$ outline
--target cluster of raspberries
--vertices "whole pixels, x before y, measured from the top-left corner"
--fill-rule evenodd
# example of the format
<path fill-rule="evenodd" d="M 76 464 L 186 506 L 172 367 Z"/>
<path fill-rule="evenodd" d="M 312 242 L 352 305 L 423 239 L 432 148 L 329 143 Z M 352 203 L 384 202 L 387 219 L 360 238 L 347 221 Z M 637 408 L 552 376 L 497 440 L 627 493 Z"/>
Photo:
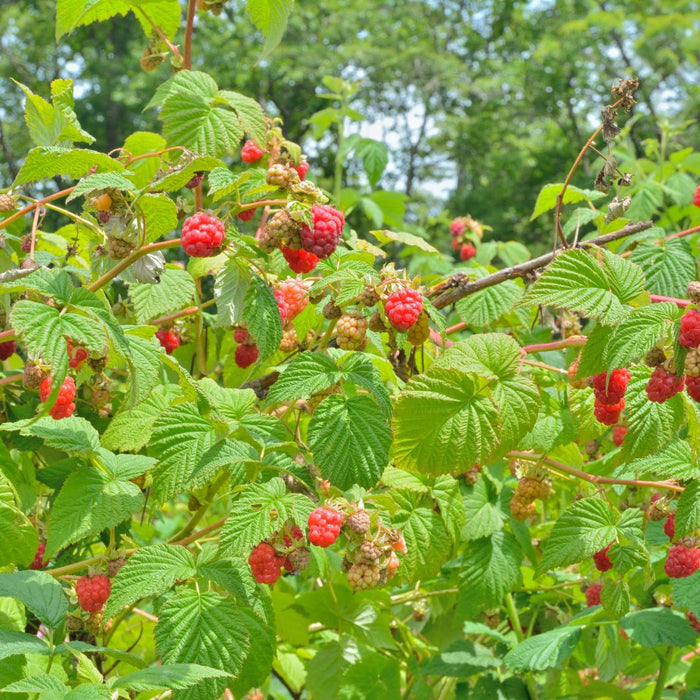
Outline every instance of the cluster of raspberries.
<path fill-rule="evenodd" d="M 465 238 L 465 231 L 469 231 L 479 239 L 482 239 L 483 231 L 481 226 L 477 221 L 467 215 L 466 217 L 459 217 L 453 220 L 450 225 L 451 239 L 452 248 L 459 253 L 460 260 L 467 261 L 474 257 L 477 251 L 475 246 Z"/>
<path fill-rule="evenodd" d="M 527 520 L 535 514 L 536 506 L 535 500 L 545 501 L 551 496 L 553 492 L 550 481 L 537 474 L 533 473 L 521 477 L 510 501 L 510 511 L 513 518 L 521 522 Z"/>
<path fill-rule="evenodd" d="M 238 345 L 235 352 L 235 362 L 239 368 L 244 369 L 255 363 L 258 359 L 259 355 L 259 349 L 255 341 L 251 336 L 247 329 L 243 327 L 239 327 L 234 330 L 234 340 Z"/>
<path fill-rule="evenodd" d="M 75 410 L 76 406 L 74 400 L 76 393 L 76 386 L 73 377 L 69 376 L 64 380 L 60 389 L 55 403 L 51 408 L 49 412 L 52 417 L 57 420 L 64 418 L 70 417 Z M 45 403 L 51 394 L 53 381 L 52 377 L 46 377 L 41 383 L 39 390 L 40 400 Z"/>

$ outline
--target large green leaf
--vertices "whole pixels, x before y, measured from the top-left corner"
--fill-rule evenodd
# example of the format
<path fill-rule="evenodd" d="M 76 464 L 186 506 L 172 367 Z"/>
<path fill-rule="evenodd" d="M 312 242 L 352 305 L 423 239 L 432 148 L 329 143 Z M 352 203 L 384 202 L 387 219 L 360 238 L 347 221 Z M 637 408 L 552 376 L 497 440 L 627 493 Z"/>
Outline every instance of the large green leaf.
<path fill-rule="evenodd" d="M 644 647 L 651 647 L 667 645 L 678 647 L 689 645 L 695 645 L 697 637 L 696 633 L 690 626 L 686 618 L 682 614 L 665 607 L 659 607 L 631 612 L 620 620 L 620 625 L 630 637 L 634 641 Z"/>
<path fill-rule="evenodd" d="M 675 520 L 675 537 L 681 537 L 687 535 L 691 535 L 698 529 L 700 529 L 700 480 L 694 479 L 687 484 L 678 502 Z"/>
<path fill-rule="evenodd" d="M 258 275 L 253 275 L 250 281 L 250 285 L 245 294 L 243 310 L 243 319 L 246 323 L 249 331 L 258 345 L 261 360 L 266 359 L 276 352 L 282 339 L 282 328 L 281 319 L 277 302 L 271 289 Z"/>
<path fill-rule="evenodd" d="M 226 678 L 233 675 L 226 671 L 189 663 L 181 663 L 177 664 L 159 665 L 127 674 L 116 679 L 112 684 L 111 688 L 122 688 L 134 691 L 144 691 L 165 689 L 180 690 L 192 687 L 205 680 L 217 678 Z"/>
<path fill-rule="evenodd" d="M 636 247 L 632 252 L 630 259 L 644 270 L 647 281 L 648 291 L 659 295 L 683 298 L 686 294 L 687 284 L 696 278 L 696 261 L 688 243 L 685 239 L 678 238 L 667 241 L 663 238 L 663 231 L 660 231 L 660 238 L 656 241 L 647 241 Z"/>
<path fill-rule="evenodd" d="M 507 281 L 502 284 L 485 288 L 458 301 L 456 308 L 461 320 L 471 326 L 482 328 L 492 323 L 510 310 L 523 294 L 522 288 L 512 281 Z"/>
<path fill-rule="evenodd" d="M 146 323 L 154 318 L 174 312 L 192 304 L 196 291 L 195 283 L 191 276 L 183 270 L 168 268 L 160 276 L 160 283 L 156 284 L 138 283 L 130 285 L 130 295 L 134 305 L 134 309 L 139 323 Z"/>
<path fill-rule="evenodd" d="M 280 42 L 287 25 L 288 19 L 294 5 L 294 0 L 247 0 L 247 12 L 254 24 L 262 33 L 265 38 L 263 55 L 268 56 Z"/>
<path fill-rule="evenodd" d="M 349 488 L 355 483 L 368 489 L 377 482 L 388 463 L 391 434 L 386 417 L 373 399 L 365 395 L 346 396 L 342 395 L 332 395 L 323 400 L 314 413 L 308 428 L 308 441 L 322 475 L 343 490 Z"/>
<path fill-rule="evenodd" d="M 8 596 L 17 599 L 36 615 L 39 620 L 51 628 L 55 629 L 59 627 L 65 618 L 68 608 L 68 602 L 60 583 L 49 574 L 42 571 L 25 570 L 17 572 L 0 574 L 0 596 Z"/>
<path fill-rule="evenodd" d="M 113 171 L 122 172 L 125 168 L 120 162 L 100 152 L 84 149 L 71 149 L 59 147 L 37 147 L 29 152 L 13 184 L 18 185 L 52 178 L 61 175 L 75 179 L 84 176 L 95 167 L 103 171 Z"/>
<path fill-rule="evenodd" d="M 530 220 L 533 220 L 548 211 L 554 209 L 557 203 L 557 199 L 563 188 L 563 183 L 555 183 L 545 185 L 540 192 L 536 201 L 534 210 Z M 590 202 L 605 196 L 602 192 L 591 190 L 580 189 L 569 184 L 562 200 L 563 204 L 575 203 L 586 200 Z"/>
<path fill-rule="evenodd" d="M 0 540 L 4 544 L 0 548 L 0 566 L 6 566 L 14 564 L 27 565 L 32 561 L 38 542 L 38 535 L 32 523 L 20 509 L 20 504 L 14 489 L 2 472 L 2 466 L 0 463 Z"/>
<path fill-rule="evenodd" d="M 542 670 L 559 667 L 570 657 L 580 637 L 582 628 L 578 626 L 564 626 L 548 631 L 525 640 L 507 653 L 504 660 L 507 668 L 512 671 L 519 671 Z"/>

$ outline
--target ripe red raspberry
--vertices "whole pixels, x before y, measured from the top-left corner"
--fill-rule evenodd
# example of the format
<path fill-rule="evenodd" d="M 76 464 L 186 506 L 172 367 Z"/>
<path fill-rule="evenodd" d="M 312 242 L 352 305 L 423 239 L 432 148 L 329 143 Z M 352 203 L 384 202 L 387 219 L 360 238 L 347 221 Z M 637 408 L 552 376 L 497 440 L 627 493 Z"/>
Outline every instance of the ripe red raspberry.
<path fill-rule="evenodd" d="M 327 547 L 334 543 L 338 537 L 343 523 L 343 515 L 337 511 L 330 508 L 320 507 L 314 510 L 308 517 L 308 539 L 312 544 L 323 547 Z"/>
<path fill-rule="evenodd" d="M 301 281 L 294 279 L 287 279 L 280 283 L 274 293 L 279 308 L 280 314 L 283 324 L 295 318 L 305 307 L 308 302 L 307 290 L 305 286 Z"/>
<path fill-rule="evenodd" d="M 598 374 L 593 377 L 593 384 L 596 401 L 601 404 L 613 405 L 619 403 L 624 396 L 630 377 L 628 369 L 614 369 L 608 377 L 608 373 L 602 373 Z"/>
<path fill-rule="evenodd" d="M 88 358 L 89 354 L 86 348 L 80 345 L 74 347 L 71 338 L 66 338 L 67 352 L 69 359 L 69 366 L 74 369 L 78 370 Z"/>
<path fill-rule="evenodd" d="M 198 212 L 184 221 L 182 228 L 181 243 L 186 253 L 193 257 L 209 257 L 216 253 L 225 238 L 225 230 L 223 222 L 218 218 L 203 212 Z"/>
<path fill-rule="evenodd" d="M 54 405 L 50 410 L 50 415 L 56 420 L 70 416 L 75 409 L 75 403 L 73 402 L 76 392 L 76 387 L 74 379 L 68 375 L 64 381 L 58 393 L 58 396 Z M 46 377 L 41 383 L 39 392 L 41 401 L 44 402 L 49 398 L 52 388 L 52 377 Z"/>
<path fill-rule="evenodd" d="M 700 344 L 700 313 L 695 309 L 689 309 L 683 315 L 681 319 L 678 340 L 681 345 L 688 348 L 697 348 Z"/>
<path fill-rule="evenodd" d="M 386 313 L 392 325 L 401 330 L 406 330 L 415 324 L 418 319 L 423 308 L 423 300 L 421 294 L 416 290 L 405 287 L 389 295 L 384 304 Z"/>
<path fill-rule="evenodd" d="M 237 327 L 234 331 L 234 340 L 236 343 L 243 344 L 247 342 L 249 338 L 249 333 L 247 329 L 243 327 Z"/>
<path fill-rule="evenodd" d="M 456 219 L 451 222 L 450 227 L 451 234 L 454 236 L 458 236 L 462 235 L 465 229 L 465 222 L 460 219 Z"/>
<path fill-rule="evenodd" d="M 666 371 L 662 365 L 658 365 L 654 370 L 645 389 L 649 400 L 653 402 L 662 403 L 672 397 L 683 389 L 684 385 L 684 377 L 676 380 L 676 376 Z"/>
<path fill-rule="evenodd" d="M 244 369 L 256 362 L 259 356 L 259 347 L 254 343 L 245 343 L 240 345 L 236 348 L 235 355 L 235 362 L 239 368 Z"/>
<path fill-rule="evenodd" d="M 687 547 L 683 545 L 675 545 L 670 547 L 664 567 L 665 573 L 671 578 L 683 578 L 692 575 L 700 566 L 700 549 L 695 547 Z"/>
<path fill-rule="evenodd" d="M 255 547 L 249 556 L 248 561 L 253 575 L 257 582 L 262 583 L 273 584 L 280 578 L 284 561 L 284 557 L 278 557 L 270 544 L 263 542 Z"/>
<path fill-rule="evenodd" d="M 698 207 L 700 207 L 700 186 L 698 186 L 693 200 L 693 204 Z"/>
<path fill-rule="evenodd" d="M 460 259 L 463 261 L 468 261 L 476 255 L 476 249 L 473 245 L 469 244 L 461 245 L 460 252 Z"/>
<path fill-rule="evenodd" d="M 296 273 L 307 273 L 313 270 L 317 265 L 320 259 L 314 254 L 303 249 L 295 250 L 283 245 L 281 251 L 291 270 Z"/>
<path fill-rule="evenodd" d="M 156 335 L 161 345 L 166 351 L 167 354 L 172 354 L 173 351 L 179 347 L 181 340 L 179 335 L 175 330 L 171 329 L 160 328 L 156 333 Z"/>
<path fill-rule="evenodd" d="M 309 170 L 309 163 L 306 161 L 301 161 L 299 165 L 294 168 L 298 174 L 301 181 L 304 181 L 307 174 Z"/>
<path fill-rule="evenodd" d="M 685 387 L 686 391 L 691 398 L 696 402 L 700 402 L 700 376 L 696 377 L 686 376 Z"/>
<path fill-rule="evenodd" d="M 593 557 L 594 562 L 597 569 L 602 572 L 606 572 L 614 567 L 613 563 L 608 556 L 608 552 L 611 546 L 611 544 L 599 551 L 594 554 Z"/>
<path fill-rule="evenodd" d="M 619 421 L 620 414 L 624 407 L 625 403 L 624 399 L 621 399 L 619 403 L 612 405 L 601 403 L 599 403 L 597 399 L 594 406 L 594 415 L 598 421 L 606 425 L 613 425 Z"/>
<path fill-rule="evenodd" d="M 594 584 L 589 586 L 585 592 L 587 607 L 592 607 L 601 604 L 601 598 L 602 584 Z"/>
<path fill-rule="evenodd" d="M 109 597 L 111 590 L 111 580 L 106 575 L 98 575 L 96 576 L 84 576 L 79 579 L 76 585 L 76 592 L 81 609 L 88 612 L 95 612 L 100 611 Z"/>
<path fill-rule="evenodd" d="M 675 513 L 670 513 L 667 517 L 664 523 L 663 529 L 669 540 L 673 540 L 675 535 Z"/>
<path fill-rule="evenodd" d="M 29 569 L 36 570 L 40 570 L 46 567 L 48 560 L 44 561 L 43 559 L 46 547 L 45 543 L 39 543 L 34 559 L 29 566 Z"/>
<path fill-rule="evenodd" d="M 624 441 L 625 436 L 628 431 L 628 426 L 614 426 L 612 433 L 612 438 L 614 443 L 617 447 L 621 447 Z"/>
<path fill-rule="evenodd" d="M 12 340 L 0 343 L 0 361 L 7 360 L 16 350 L 16 341 Z"/>
<path fill-rule="evenodd" d="M 246 222 L 251 220 L 255 215 L 257 211 L 256 207 L 251 209 L 245 210 L 238 213 L 237 215 L 240 220 Z"/>
<path fill-rule="evenodd" d="M 342 213 L 328 205 L 313 205 L 312 210 L 313 226 L 304 225 L 301 231 L 302 246 L 305 250 L 314 254 L 321 259 L 329 257 L 335 250 L 341 237 L 345 221 Z"/>
<path fill-rule="evenodd" d="M 700 633 L 700 622 L 694 613 L 689 610 L 686 614 L 687 619 L 691 626 L 696 632 Z M 700 206 L 700 203 L 697 205 Z"/>
<path fill-rule="evenodd" d="M 250 164 L 256 163 L 263 157 L 264 151 L 252 140 L 247 140 L 241 150 L 241 158 L 243 162 Z"/>

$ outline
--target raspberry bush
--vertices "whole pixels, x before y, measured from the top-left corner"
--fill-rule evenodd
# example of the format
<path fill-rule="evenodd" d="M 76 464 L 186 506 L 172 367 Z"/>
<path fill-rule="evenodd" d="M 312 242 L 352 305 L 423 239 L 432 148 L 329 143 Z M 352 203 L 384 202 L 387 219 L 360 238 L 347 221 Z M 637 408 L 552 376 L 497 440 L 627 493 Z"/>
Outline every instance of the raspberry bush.
<path fill-rule="evenodd" d="M 178 3 L 91 6 L 58 2 L 58 33 L 134 11 L 149 38 L 141 66 L 162 71 L 163 81 L 144 106 L 155 111 L 162 130 L 133 132 L 122 146 L 103 153 L 77 120 L 71 79 L 55 80 L 42 98 L 23 86 L 28 134 L 34 145 L 0 200 L 0 693 L 65 697 L 288 698 L 633 697 L 695 697 L 699 575 L 700 323 L 697 260 L 700 210 L 693 203 L 698 154 L 684 146 L 665 159 L 674 139 L 635 162 L 620 130 L 635 104 L 636 80 L 617 80 L 598 128 L 559 183 L 547 185 L 533 204 L 533 218 L 550 217 L 556 248 L 530 252 L 464 212 L 421 216 L 425 208 L 378 186 L 389 158 L 387 145 L 346 132 L 355 85 L 329 77 L 317 93 L 338 106 L 318 113 L 320 142 L 300 145 L 285 137 L 284 123 L 251 97 L 228 89 L 192 65 L 193 39 L 213 30 L 224 3 L 190 1 L 180 35 Z M 280 3 L 250 3 L 250 14 L 272 50 L 284 27 Z M 344 172 L 350 153 L 362 160 L 368 188 L 355 191 L 354 165 Z M 589 157 L 599 171 L 588 184 L 578 164 Z M 329 171 L 325 149 L 338 150 Z M 326 122 L 338 141 L 323 137 Z"/>

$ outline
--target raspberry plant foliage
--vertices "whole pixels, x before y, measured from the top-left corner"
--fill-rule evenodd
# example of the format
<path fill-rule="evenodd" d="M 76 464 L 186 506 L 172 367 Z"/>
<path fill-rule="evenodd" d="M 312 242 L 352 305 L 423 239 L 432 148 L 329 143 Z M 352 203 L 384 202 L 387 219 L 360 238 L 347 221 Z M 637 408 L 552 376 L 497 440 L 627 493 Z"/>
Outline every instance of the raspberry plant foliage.
<path fill-rule="evenodd" d="M 463 697 L 576 695 L 580 678 L 594 675 L 598 694 L 651 693 L 695 691 L 697 673 L 689 673 L 697 637 L 700 508 L 696 283 L 698 211 L 691 200 L 676 201 L 673 219 L 659 207 L 654 221 L 627 216 L 627 173 L 610 183 L 618 121 L 634 107 L 635 80 L 618 81 L 598 132 L 609 151 L 592 190 L 570 184 L 580 158 L 563 181 L 543 188 L 532 218 L 553 213 L 557 250 L 534 258 L 518 244 L 488 245 L 482 224 L 466 214 L 446 223 L 439 251 L 416 231 L 375 230 L 368 240 L 342 210 L 340 179 L 330 185 L 255 100 L 219 86 L 206 72 L 192 70 L 194 1 L 187 9 L 182 50 L 174 41 L 180 22 L 179 3 L 89 5 L 58 0 L 57 34 L 133 11 L 150 40 L 144 69 L 169 57 L 174 70 L 146 105 L 157 110 L 163 133 L 136 132 L 116 151 L 101 153 L 75 117 L 71 80 L 55 80 L 48 100 L 24 88 L 27 127 L 34 143 L 9 191 L 1 193 L 0 252 L 0 692 L 100 697 L 171 691 L 175 697 Z M 279 41 L 291 2 L 251 2 L 247 11 L 265 37 L 267 55 Z M 386 166 L 386 147 L 368 138 L 351 142 L 375 187 Z M 329 96 L 346 106 L 354 86 L 328 77 Z M 397 249 L 427 263 L 418 275 L 399 268 Z M 698 175 L 686 153 L 673 161 L 680 172 Z"/>

